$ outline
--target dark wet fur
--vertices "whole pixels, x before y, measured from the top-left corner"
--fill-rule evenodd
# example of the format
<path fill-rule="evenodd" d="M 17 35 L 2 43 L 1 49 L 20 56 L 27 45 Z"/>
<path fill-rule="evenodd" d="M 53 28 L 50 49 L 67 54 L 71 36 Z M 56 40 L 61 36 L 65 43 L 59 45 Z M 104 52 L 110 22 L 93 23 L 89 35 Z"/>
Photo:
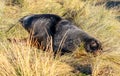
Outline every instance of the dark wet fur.
<path fill-rule="evenodd" d="M 52 38 L 52 42 L 53 50 L 55 53 L 55 54 L 59 51 L 61 51 L 61 55 L 65 54 L 63 53 L 68 53 L 73 52 L 78 46 L 79 48 L 82 41 L 84 43 L 84 47 L 87 52 L 94 52 L 98 50 L 101 50 L 101 43 L 97 40 L 91 36 L 89 35 L 81 29 L 77 27 L 71 22 L 67 20 L 62 19 L 62 18 L 57 15 L 51 14 L 36 14 L 32 15 L 28 15 L 24 17 L 19 20 L 24 28 L 28 31 L 29 34 L 30 32 L 30 37 L 32 41 L 32 42 L 37 41 L 37 42 L 41 47 L 41 45 L 45 47 L 46 49 L 46 47 L 49 43 Z"/>

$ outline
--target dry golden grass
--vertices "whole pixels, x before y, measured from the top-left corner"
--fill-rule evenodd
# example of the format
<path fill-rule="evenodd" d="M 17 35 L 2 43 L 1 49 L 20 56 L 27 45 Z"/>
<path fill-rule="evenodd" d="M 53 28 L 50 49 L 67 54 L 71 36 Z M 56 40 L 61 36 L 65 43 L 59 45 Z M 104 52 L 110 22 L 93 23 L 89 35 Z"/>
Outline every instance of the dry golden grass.
<path fill-rule="evenodd" d="M 68 65 L 74 66 L 72 65 L 90 64 L 91 66 L 92 72 L 92 76 L 120 76 L 119 69 L 120 71 L 120 39 L 119 41 L 120 35 L 120 22 L 119 22 L 115 19 L 116 15 L 119 15 L 119 12 L 114 12 L 114 8 L 113 10 L 108 10 L 103 6 L 95 6 L 95 2 L 93 1 L 100 1 L 98 0 L 91 0 L 87 1 L 83 0 L 70 0 L 72 1 L 64 0 L 25 0 L 21 3 L 23 7 L 20 7 L 16 5 L 14 6 L 7 6 L 5 5 L 3 0 L 0 0 L 0 5 L 3 7 L 0 7 L 0 76 L 75 76 L 73 75 L 80 76 L 86 76 L 85 74 L 81 72 L 76 74 L 77 73 L 73 74 L 71 71 L 74 69 Z M 94 57 L 90 54 L 87 54 L 83 48 L 84 47 L 82 47 L 73 53 L 72 56 L 66 55 L 62 57 L 56 59 L 51 55 L 53 54 L 48 54 L 47 52 L 43 52 L 39 50 L 23 44 L 22 43 L 16 44 L 9 43 L 6 38 L 18 38 L 18 39 L 27 37 L 28 35 L 26 31 L 18 24 L 14 27 L 8 32 L 6 33 L 8 29 L 12 24 L 16 24 L 19 18 L 23 16 L 32 13 L 50 13 L 57 14 L 63 17 L 64 18 L 71 19 L 77 26 L 82 28 L 84 30 L 89 34 L 93 36 L 102 42 L 103 48 L 103 52 L 100 56 Z"/>
<path fill-rule="evenodd" d="M 10 44 L 9 42 L 9 45 L 6 45 L 6 43 L 1 43 L 1 48 L 3 48 L 0 54 L 0 76 L 68 76 L 70 71 L 72 71 L 72 68 L 70 66 L 63 62 L 60 62 L 60 58 L 58 59 L 54 59 L 54 57 L 52 53 L 48 52 L 43 53 L 43 52 L 34 48 L 29 47 L 31 46 L 26 46 L 22 43 L 19 43 L 19 45 L 16 45 L 16 43 Z"/>

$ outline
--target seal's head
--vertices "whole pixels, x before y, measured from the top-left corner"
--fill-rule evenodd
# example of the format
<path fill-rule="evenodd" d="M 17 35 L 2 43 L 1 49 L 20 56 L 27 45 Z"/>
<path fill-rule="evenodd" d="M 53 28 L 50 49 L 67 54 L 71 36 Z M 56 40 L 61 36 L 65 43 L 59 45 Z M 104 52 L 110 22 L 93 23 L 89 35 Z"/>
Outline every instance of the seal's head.
<path fill-rule="evenodd" d="M 84 46 L 86 51 L 94 54 L 99 54 L 97 53 L 102 51 L 102 47 L 101 42 L 100 42 L 97 40 L 93 38 L 90 39 L 89 39 L 85 42 L 85 46 Z"/>

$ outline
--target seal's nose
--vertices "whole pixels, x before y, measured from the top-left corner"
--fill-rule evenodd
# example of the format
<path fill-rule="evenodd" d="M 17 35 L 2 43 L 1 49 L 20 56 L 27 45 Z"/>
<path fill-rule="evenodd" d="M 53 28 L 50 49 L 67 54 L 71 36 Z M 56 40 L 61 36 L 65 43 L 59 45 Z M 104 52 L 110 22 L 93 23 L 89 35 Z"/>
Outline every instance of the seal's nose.
<path fill-rule="evenodd" d="M 98 50 L 93 52 L 94 57 L 101 55 L 103 53 L 101 49 Z"/>

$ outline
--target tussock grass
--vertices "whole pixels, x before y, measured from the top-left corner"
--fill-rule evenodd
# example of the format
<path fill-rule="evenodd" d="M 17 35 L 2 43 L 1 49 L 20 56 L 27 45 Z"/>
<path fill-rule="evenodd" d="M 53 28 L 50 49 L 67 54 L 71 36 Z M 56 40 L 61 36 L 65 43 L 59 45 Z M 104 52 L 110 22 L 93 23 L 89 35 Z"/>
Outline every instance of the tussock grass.
<path fill-rule="evenodd" d="M 3 76 L 7 76 L 5 75 L 10 76 L 68 76 L 70 71 L 72 71 L 72 68 L 70 66 L 63 62 L 60 62 L 60 59 L 54 59 L 54 58 L 53 54 L 49 52 L 49 53 L 47 52 L 43 53 L 43 52 L 34 48 L 32 48 L 29 46 L 25 46 L 25 45 L 21 43 L 18 45 L 14 44 L 6 45 L 6 43 L 1 43 L 1 48 L 2 46 L 3 50 L 0 54 L 0 75 Z"/>
<path fill-rule="evenodd" d="M 22 6 L 13 5 L 15 6 L 9 5 L 10 6 L 3 4 L 6 3 L 2 0 L 0 0 L 0 4 L 4 7 L 0 7 L 0 75 L 3 76 L 5 75 L 10 76 L 32 76 L 30 75 L 37 76 L 69 76 L 78 75 L 83 76 L 87 73 L 79 71 L 81 72 L 75 74 L 70 72 L 74 69 L 69 66 L 80 68 L 79 65 L 90 64 L 90 65 L 92 72 L 92 76 L 120 76 L 119 69 L 120 71 L 120 42 L 119 37 L 120 39 L 120 22 L 117 21 L 115 17 L 117 16 L 115 15 L 119 15 L 119 12 L 113 10 L 109 10 L 104 7 L 104 5 L 98 6 L 94 5 L 99 2 L 106 1 L 104 0 L 88 0 L 90 1 L 84 0 L 70 0 L 72 1 L 64 0 L 25 0 L 21 2 L 20 2 Z M 89 54 L 87 54 L 83 48 L 83 47 L 80 48 L 71 55 L 73 56 L 66 55 L 62 57 L 56 59 L 50 54 L 46 52 L 43 52 L 37 49 L 33 48 L 29 46 L 25 46 L 25 45 L 21 43 L 19 44 L 12 44 L 7 41 L 7 38 L 18 38 L 18 39 L 27 37 L 28 33 L 18 24 L 9 31 L 9 32 L 5 33 L 12 24 L 16 24 L 19 18 L 23 16 L 28 14 L 32 14 L 33 13 L 40 13 L 38 14 L 45 13 L 50 13 L 57 14 L 63 17 L 64 18 L 68 19 L 75 23 L 76 25 L 84 30 L 89 34 L 93 36 L 102 42 L 103 49 L 103 53 L 97 57 L 93 57 L 93 55 Z"/>

